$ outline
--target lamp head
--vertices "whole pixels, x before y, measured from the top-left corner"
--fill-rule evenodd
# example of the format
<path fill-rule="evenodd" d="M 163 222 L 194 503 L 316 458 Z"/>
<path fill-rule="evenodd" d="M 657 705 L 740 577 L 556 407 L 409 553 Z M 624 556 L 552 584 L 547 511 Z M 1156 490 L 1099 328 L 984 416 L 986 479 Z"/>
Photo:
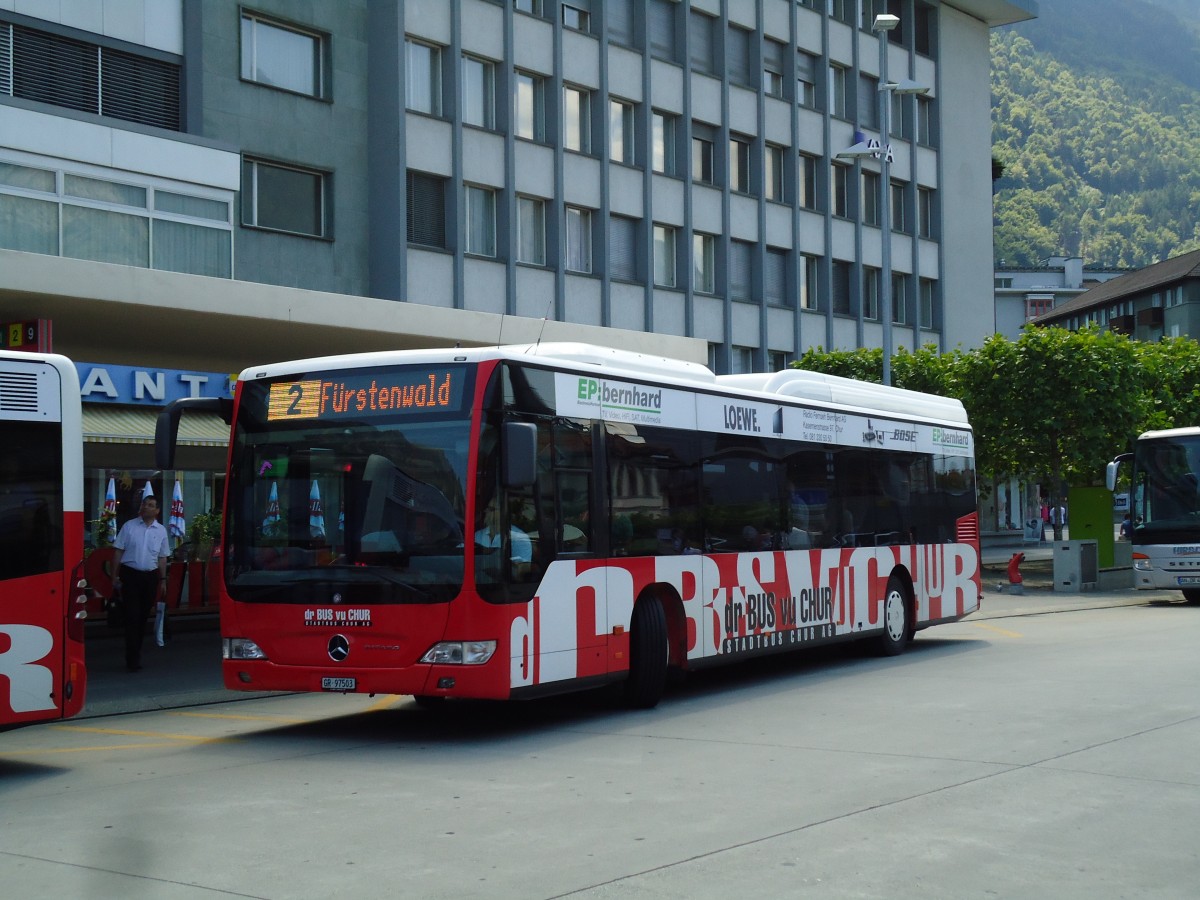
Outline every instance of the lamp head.
<path fill-rule="evenodd" d="M 897 27 L 900 21 L 898 16 L 886 13 L 875 16 L 873 27 L 873 31 L 880 32 L 891 31 Z"/>

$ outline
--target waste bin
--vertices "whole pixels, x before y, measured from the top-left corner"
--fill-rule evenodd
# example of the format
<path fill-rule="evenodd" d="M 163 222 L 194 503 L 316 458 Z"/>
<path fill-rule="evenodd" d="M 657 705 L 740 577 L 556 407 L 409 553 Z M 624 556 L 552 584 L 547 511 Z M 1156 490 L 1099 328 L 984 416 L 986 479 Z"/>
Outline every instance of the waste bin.
<path fill-rule="evenodd" d="M 1098 554 L 1098 542 L 1094 540 L 1057 541 L 1053 547 L 1053 564 L 1054 586 L 1055 591 L 1074 592 L 1095 590 L 1099 579 Z"/>

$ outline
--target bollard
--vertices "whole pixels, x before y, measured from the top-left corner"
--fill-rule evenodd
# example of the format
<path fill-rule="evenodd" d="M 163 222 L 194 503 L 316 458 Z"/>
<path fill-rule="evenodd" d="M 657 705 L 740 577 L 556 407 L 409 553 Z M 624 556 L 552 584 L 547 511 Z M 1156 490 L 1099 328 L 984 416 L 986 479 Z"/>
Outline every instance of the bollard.
<path fill-rule="evenodd" d="M 1007 570 L 1009 581 L 1009 592 L 1013 594 L 1023 594 L 1023 578 L 1019 569 L 1025 558 L 1024 553 L 1014 553 L 1007 566 Z"/>

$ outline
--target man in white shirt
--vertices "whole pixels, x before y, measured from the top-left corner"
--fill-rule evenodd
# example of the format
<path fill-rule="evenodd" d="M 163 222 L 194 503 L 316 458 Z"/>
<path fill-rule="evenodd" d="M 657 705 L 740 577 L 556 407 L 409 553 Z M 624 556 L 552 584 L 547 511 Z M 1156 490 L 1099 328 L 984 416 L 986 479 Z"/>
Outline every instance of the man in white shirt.
<path fill-rule="evenodd" d="M 127 521 L 122 527 L 114 543 L 114 587 L 121 589 L 124 612 L 126 670 L 133 672 L 141 670 L 141 650 L 147 615 L 159 596 L 165 596 L 169 550 L 169 538 L 166 528 L 157 520 L 159 508 L 157 499 L 153 495 L 142 498 L 138 517 Z"/>

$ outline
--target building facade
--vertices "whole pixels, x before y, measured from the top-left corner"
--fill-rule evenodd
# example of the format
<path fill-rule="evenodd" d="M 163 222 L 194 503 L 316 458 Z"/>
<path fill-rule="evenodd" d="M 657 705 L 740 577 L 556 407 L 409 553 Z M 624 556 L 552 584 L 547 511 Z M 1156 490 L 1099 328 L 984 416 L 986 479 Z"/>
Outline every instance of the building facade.
<path fill-rule="evenodd" d="M 883 240 L 891 242 L 894 345 L 976 346 L 992 331 L 989 28 L 1035 16 L 1033 0 L 346 0 L 322 4 L 283 0 L 101 0 L 87 4 L 0 2 L 0 310 L 6 323 L 40 320 L 53 327 L 54 347 L 87 365 L 214 387 L 252 362 L 359 349 L 553 339 L 589 340 L 705 361 L 722 373 L 777 369 L 809 347 L 879 346 Z M 108 416 L 93 414 L 86 463 L 96 470 L 92 494 L 115 468 L 139 482 L 152 462 L 128 415 L 163 392 L 133 395 L 133 382 L 106 391 Z M 923 96 L 890 91 L 892 134 L 880 136 L 877 13 L 901 20 L 886 42 L 889 75 L 927 87 Z M 863 136 L 879 137 L 891 155 L 888 222 L 880 222 L 880 163 L 838 156 Z M 220 451 L 197 438 L 195 466 L 215 473 Z"/>
<path fill-rule="evenodd" d="M 1165 337 L 1189 337 L 1200 340 L 1200 251 L 1192 251 L 1123 275 L 1092 288 L 1035 320 L 1038 325 L 1063 327 L 1073 331 L 1090 325 L 1125 334 L 1142 341 L 1157 341 Z"/>
<path fill-rule="evenodd" d="M 1042 265 L 1034 267 L 997 266 L 994 275 L 995 313 L 995 332 L 1013 340 L 1018 339 L 1024 326 L 1047 314 L 1096 286 L 1127 273 L 1128 270 L 1086 266 L 1080 257 L 1059 257 L 1047 258 Z"/>

